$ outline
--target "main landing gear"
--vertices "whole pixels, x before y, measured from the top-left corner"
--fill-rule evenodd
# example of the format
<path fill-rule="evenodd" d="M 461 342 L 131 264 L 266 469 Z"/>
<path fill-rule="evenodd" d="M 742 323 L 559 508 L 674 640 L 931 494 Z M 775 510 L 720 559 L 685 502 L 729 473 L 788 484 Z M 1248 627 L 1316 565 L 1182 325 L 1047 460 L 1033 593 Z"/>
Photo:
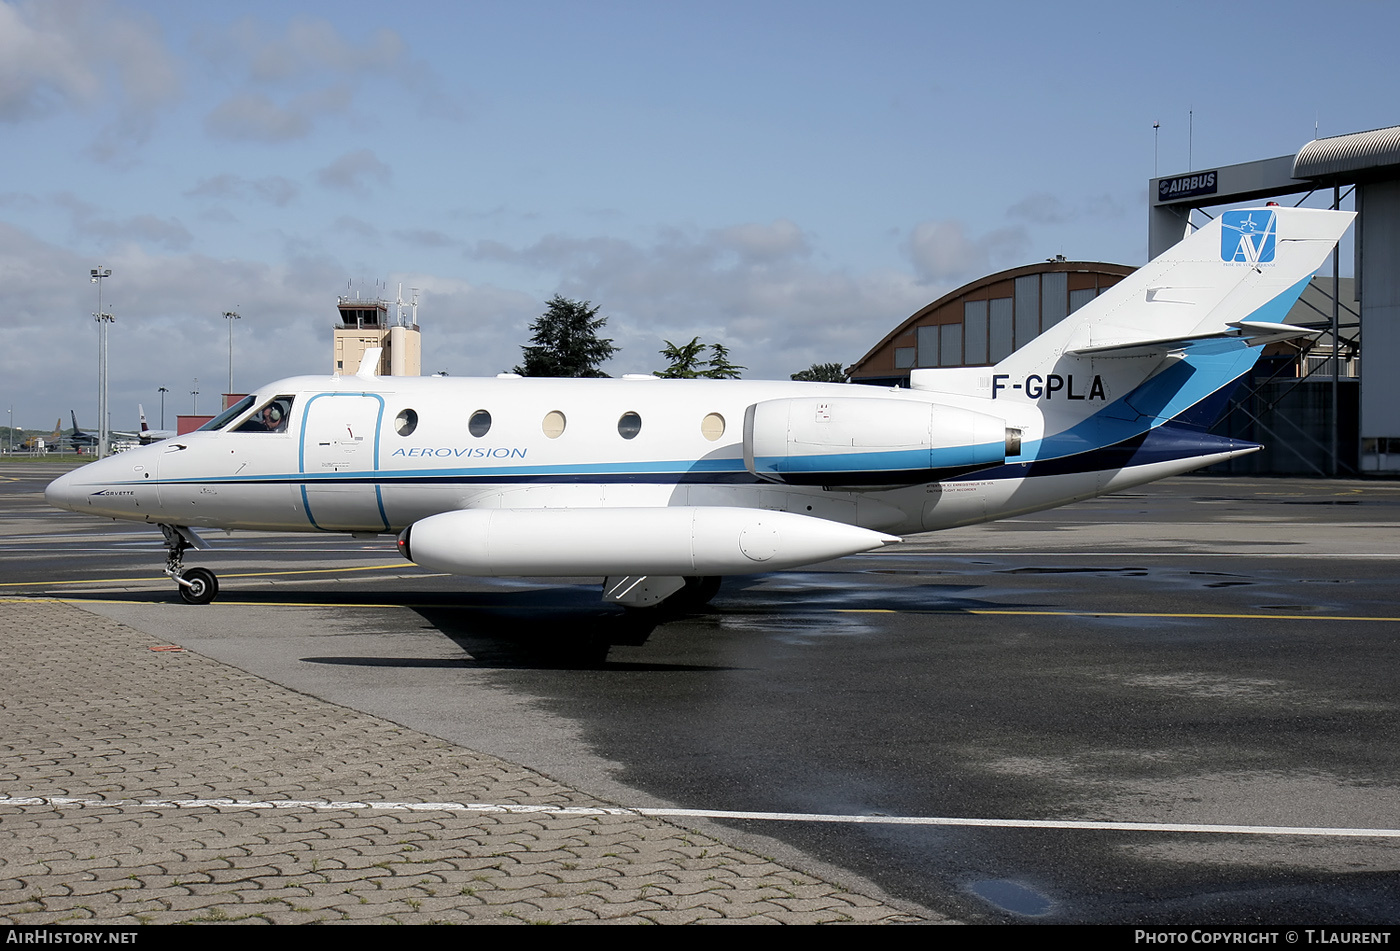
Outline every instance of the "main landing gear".
<path fill-rule="evenodd" d="M 164 537 L 167 554 L 165 573 L 176 581 L 181 598 L 189 604 L 208 604 L 217 597 L 219 590 L 217 576 L 210 570 L 200 567 L 186 569 L 182 568 L 183 554 L 188 549 L 205 547 L 189 529 L 161 523 L 160 527 Z"/>
<path fill-rule="evenodd" d="M 717 594 L 722 580 L 720 576 L 658 576 L 631 575 L 605 577 L 603 587 L 603 601 L 615 603 L 634 610 L 664 611 L 668 615 L 678 615 L 701 609 Z"/>

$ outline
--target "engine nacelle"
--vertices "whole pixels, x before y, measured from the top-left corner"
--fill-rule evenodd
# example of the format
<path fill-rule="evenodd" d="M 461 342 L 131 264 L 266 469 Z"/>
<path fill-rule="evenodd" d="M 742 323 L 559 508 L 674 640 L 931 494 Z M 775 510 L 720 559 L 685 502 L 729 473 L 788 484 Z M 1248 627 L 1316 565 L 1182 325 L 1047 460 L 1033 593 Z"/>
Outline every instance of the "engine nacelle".
<path fill-rule="evenodd" d="M 770 481 L 804 485 L 894 485 L 922 483 L 1000 464 L 1020 451 L 1020 430 L 1008 428 L 1003 419 L 969 410 L 923 401 L 877 398 L 804 398 L 764 401 L 748 407 L 744 429 L 745 462 L 749 472 Z"/>
<path fill-rule="evenodd" d="M 792 513 L 732 507 L 690 507 L 608 508 L 481 509 L 447 512 L 419 520 L 399 535 L 399 550 L 410 560 L 429 569 L 476 576 L 563 576 L 638 575 L 705 576 L 755 573 L 801 566 L 877 548 L 900 539 L 863 528 Z"/>

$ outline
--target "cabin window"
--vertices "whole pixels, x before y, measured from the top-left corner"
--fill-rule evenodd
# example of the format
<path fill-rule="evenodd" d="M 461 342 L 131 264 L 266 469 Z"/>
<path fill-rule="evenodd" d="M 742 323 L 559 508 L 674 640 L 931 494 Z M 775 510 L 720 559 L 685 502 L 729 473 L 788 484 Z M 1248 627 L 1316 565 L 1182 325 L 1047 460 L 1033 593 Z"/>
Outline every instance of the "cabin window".
<path fill-rule="evenodd" d="M 702 419 L 701 430 L 703 437 L 710 441 L 718 440 L 723 434 L 725 430 L 725 421 L 721 414 L 715 413 L 709 413 Z"/>
<path fill-rule="evenodd" d="M 567 425 L 565 415 L 558 410 L 547 413 L 542 422 L 542 430 L 549 439 L 557 438 L 564 432 Z"/>
<path fill-rule="evenodd" d="M 636 437 L 641 430 L 642 422 L 640 417 L 637 413 L 629 411 L 621 416 L 618 423 L 618 432 L 625 439 L 631 439 Z"/>
<path fill-rule="evenodd" d="M 395 420 L 395 428 L 398 435 L 406 437 L 412 434 L 415 430 L 418 423 L 418 415 L 414 409 L 403 409 L 397 416 Z"/>
<path fill-rule="evenodd" d="M 241 433 L 285 433 L 288 427 L 291 408 L 294 396 L 284 395 L 275 398 L 267 403 L 233 431 Z"/>
<path fill-rule="evenodd" d="M 487 411 L 482 409 L 474 412 L 469 421 L 468 428 L 471 435 L 478 438 L 485 436 L 489 432 L 492 422 L 491 414 Z"/>

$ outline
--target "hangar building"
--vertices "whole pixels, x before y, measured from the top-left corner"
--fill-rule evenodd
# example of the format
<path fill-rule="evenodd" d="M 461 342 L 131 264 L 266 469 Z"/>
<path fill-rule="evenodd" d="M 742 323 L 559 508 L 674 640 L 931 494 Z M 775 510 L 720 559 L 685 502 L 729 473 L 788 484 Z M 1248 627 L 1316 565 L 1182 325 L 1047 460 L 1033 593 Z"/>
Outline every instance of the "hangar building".
<path fill-rule="evenodd" d="M 911 368 L 993 365 L 1135 270 L 1132 266 L 1067 261 L 1058 259 L 1002 271 L 966 284 L 922 308 L 889 333 L 847 372 L 851 382 L 891 386 L 908 386 Z"/>

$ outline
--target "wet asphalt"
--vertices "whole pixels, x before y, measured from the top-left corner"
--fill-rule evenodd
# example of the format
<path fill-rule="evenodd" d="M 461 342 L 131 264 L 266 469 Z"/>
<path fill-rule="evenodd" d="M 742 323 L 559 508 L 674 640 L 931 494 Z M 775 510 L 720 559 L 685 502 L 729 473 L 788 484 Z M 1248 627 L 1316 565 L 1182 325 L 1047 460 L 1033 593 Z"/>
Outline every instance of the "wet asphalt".
<path fill-rule="evenodd" d="M 975 922 L 1102 922 L 1163 925 L 1381 924 L 1400 920 L 1400 674 L 1400 486 L 1388 483 L 1188 478 L 1021 519 L 921 537 L 891 550 L 803 570 L 727 580 L 708 611 L 649 625 L 598 604 L 596 585 L 444 578 L 398 562 L 391 543 L 308 536 L 216 535 L 197 562 L 220 572 L 225 594 L 209 607 L 181 605 L 158 573 L 161 557 L 156 531 L 43 510 L 41 473 L 6 469 L 0 488 L 0 595 L 51 595 L 273 682 L 518 764 L 616 803 L 789 816 L 699 820 L 718 836 L 913 908 Z M 917 817 L 977 822 L 958 825 L 820 821 L 815 816 Z M 631 642 L 600 653 L 582 646 L 602 638 Z M 1111 823 L 1172 824 L 1168 829 L 1111 827 Z"/>

